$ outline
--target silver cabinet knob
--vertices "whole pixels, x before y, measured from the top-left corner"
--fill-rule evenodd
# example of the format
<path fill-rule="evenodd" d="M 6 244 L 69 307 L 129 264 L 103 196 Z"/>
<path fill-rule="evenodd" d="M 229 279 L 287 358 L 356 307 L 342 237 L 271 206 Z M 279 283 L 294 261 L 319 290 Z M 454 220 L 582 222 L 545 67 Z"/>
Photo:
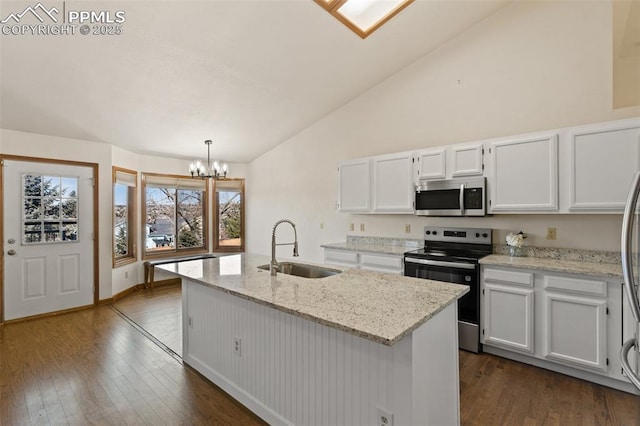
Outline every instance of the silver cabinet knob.
<path fill-rule="evenodd" d="M 16 254 L 16 251 L 12 249 L 8 251 L 7 254 L 11 256 L 12 256 Z"/>
<path fill-rule="evenodd" d="M 7 241 L 9 245 L 10 244 L 15 244 L 15 239 L 12 238 Z"/>

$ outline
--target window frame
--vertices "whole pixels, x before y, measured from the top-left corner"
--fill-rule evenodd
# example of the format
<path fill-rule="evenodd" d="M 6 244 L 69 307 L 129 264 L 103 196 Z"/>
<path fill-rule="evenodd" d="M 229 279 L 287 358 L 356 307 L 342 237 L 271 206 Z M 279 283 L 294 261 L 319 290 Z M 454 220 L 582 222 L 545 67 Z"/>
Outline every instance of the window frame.
<path fill-rule="evenodd" d="M 363 29 L 361 28 L 347 16 L 339 12 L 339 9 L 350 0 L 312 0 L 317 4 L 355 33 L 361 38 L 365 39 L 408 6 L 415 1 L 413 0 L 405 0 L 382 16 L 377 22 L 367 29 Z"/>
<path fill-rule="evenodd" d="M 213 181 L 212 197 L 214 214 L 212 219 L 213 221 L 213 252 L 226 252 L 230 253 L 245 252 L 245 246 L 246 237 L 245 232 L 245 222 L 246 218 L 245 211 L 246 206 L 245 195 L 245 178 L 226 178 L 219 181 L 224 182 L 234 181 L 240 183 L 240 190 L 241 198 L 240 205 L 241 227 L 241 244 L 238 246 L 228 246 L 220 245 L 219 242 L 219 201 L 217 186 L 218 180 Z"/>
<path fill-rule="evenodd" d="M 112 166 L 112 251 L 112 265 L 113 269 L 133 263 L 137 261 L 137 235 L 136 224 L 137 202 L 138 176 L 137 171 L 116 166 Z M 128 254 L 124 256 L 117 256 L 115 252 L 115 245 L 116 239 L 115 230 L 116 220 L 115 209 L 116 205 L 115 196 L 115 186 L 118 182 L 116 177 L 118 172 L 134 176 L 133 177 L 134 186 L 129 186 L 128 197 L 128 216 L 127 220 L 129 228 L 128 233 Z"/>
<path fill-rule="evenodd" d="M 177 206 L 174 210 L 175 218 L 175 240 L 174 249 L 156 253 L 149 253 L 146 248 L 146 234 L 147 204 L 146 198 L 147 186 L 147 177 L 153 177 L 167 179 L 183 180 L 187 181 L 200 178 L 192 178 L 191 176 L 181 175 L 141 172 L 141 193 L 140 197 L 141 203 L 141 218 L 140 222 L 141 228 L 141 241 L 145 241 L 144 247 L 142 250 L 142 260 L 168 258 L 184 255 L 205 253 L 209 252 L 209 217 L 208 210 L 209 184 L 205 181 L 202 200 L 202 215 L 203 217 L 202 224 L 203 246 L 194 248 L 179 248 L 177 242 L 178 236 L 177 221 Z"/>

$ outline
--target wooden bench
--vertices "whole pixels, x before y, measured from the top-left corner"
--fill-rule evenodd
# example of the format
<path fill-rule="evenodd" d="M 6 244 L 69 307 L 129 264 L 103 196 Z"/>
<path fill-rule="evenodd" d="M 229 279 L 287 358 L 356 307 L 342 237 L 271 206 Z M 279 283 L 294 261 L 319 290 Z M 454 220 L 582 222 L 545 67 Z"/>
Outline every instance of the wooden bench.
<path fill-rule="evenodd" d="M 154 278 L 154 267 L 157 265 L 187 261 L 195 260 L 212 258 L 216 258 L 217 256 L 211 253 L 205 253 L 201 254 L 178 257 L 149 260 L 144 262 L 144 287 L 148 288 L 153 286 Z"/>

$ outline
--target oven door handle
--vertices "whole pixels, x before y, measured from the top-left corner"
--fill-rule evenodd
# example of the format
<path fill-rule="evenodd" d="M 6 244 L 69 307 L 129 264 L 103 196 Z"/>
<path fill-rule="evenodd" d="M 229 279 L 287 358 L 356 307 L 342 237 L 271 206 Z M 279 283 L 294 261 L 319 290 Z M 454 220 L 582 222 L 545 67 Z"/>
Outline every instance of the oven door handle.
<path fill-rule="evenodd" d="M 455 262 L 440 261 L 425 259 L 419 259 L 415 258 L 405 257 L 405 262 L 412 263 L 427 265 L 435 266 L 452 268 L 467 269 L 472 270 L 476 267 L 474 264 Z"/>

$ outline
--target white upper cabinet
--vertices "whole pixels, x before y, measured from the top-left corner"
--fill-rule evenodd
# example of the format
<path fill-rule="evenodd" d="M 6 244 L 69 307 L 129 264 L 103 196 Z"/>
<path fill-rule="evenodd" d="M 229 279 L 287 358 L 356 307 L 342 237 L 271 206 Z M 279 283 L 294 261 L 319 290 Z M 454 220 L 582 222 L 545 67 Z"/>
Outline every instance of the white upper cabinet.
<path fill-rule="evenodd" d="M 457 177 L 472 176 L 482 176 L 484 171 L 483 162 L 483 143 L 475 143 L 471 144 L 465 143 L 419 151 L 414 156 L 414 175 L 415 181 L 430 179 L 434 180 Z"/>
<path fill-rule="evenodd" d="M 411 213 L 415 210 L 413 206 L 414 200 L 414 187 L 412 177 L 413 162 L 411 153 L 400 153 L 388 155 L 378 156 L 372 158 L 373 170 L 373 184 L 372 188 L 373 196 L 373 205 L 372 212 L 379 213 Z"/>
<path fill-rule="evenodd" d="M 528 136 L 514 139 L 504 139 L 488 143 L 491 159 L 491 176 L 489 182 L 489 213 L 510 212 L 518 213 L 531 212 L 552 212 L 558 210 L 558 135 L 554 133 Z"/>
<path fill-rule="evenodd" d="M 419 151 L 415 156 L 414 167 L 415 180 L 417 181 L 421 179 L 444 179 L 446 176 L 446 151 L 444 147 L 436 148 Z"/>
<path fill-rule="evenodd" d="M 484 152 L 482 143 L 476 143 L 474 144 L 466 144 L 454 145 L 447 149 L 448 154 L 450 175 L 451 177 L 470 176 L 478 176 L 482 175 L 484 170 L 483 161 L 483 152 Z"/>
<path fill-rule="evenodd" d="M 339 179 L 338 210 L 341 212 L 369 212 L 371 209 L 371 183 L 370 162 L 370 158 L 363 158 L 349 161 L 340 162 L 338 166 Z"/>
<path fill-rule="evenodd" d="M 601 124 L 568 130 L 568 138 L 570 158 L 568 163 L 570 167 L 569 182 L 569 211 L 610 212 L 623 212 L 629 187 L 633 176 L 640 168 L 640 122 L 636 120 Z"/>
<path fill-rule="evenodd" d="M 413 213 L 414 186 L 412 176 L 412 153 L 405 152 L 340 162 L 338 166 L 339 178 L 339 193 L 338 208 L 339 212 L 360 213 Z"/>
<path fill-rule="evenodd" d="M 414 213 L 414 184 L 422 180 L 433 180 L 472 176 L 487 176 L 487 210 L 489 214 L 536 213 L 622 213 L 632 176 L 640 169 L 640 117 L 622 120 L 551 130 L 535 133 L 424 149 L 410 153 L 404 152 L 339 162 L 339 192 L 338 211 L 354 213 Z"/>

